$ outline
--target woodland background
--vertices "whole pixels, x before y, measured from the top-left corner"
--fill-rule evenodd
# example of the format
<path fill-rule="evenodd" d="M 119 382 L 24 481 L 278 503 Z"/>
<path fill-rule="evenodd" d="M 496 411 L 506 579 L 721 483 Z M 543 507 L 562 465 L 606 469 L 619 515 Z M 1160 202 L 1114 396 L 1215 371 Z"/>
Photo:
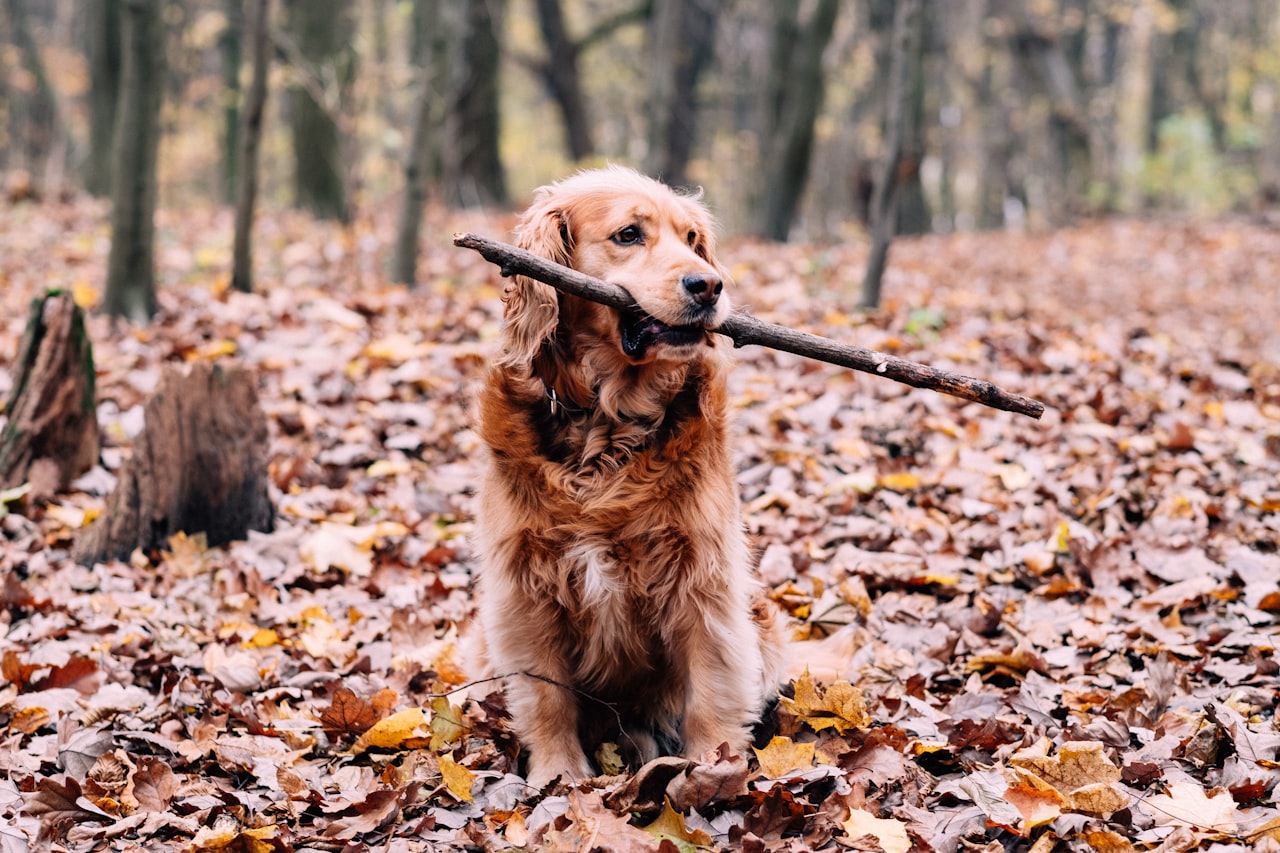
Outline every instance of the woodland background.
<path fill-rule="evenodd" d="M 647 850 L 1280 850 L 1280 663 L 1280 231 L 1280 2 L 1196 0 L 651 0 L 371 0 L 7 0 L 0 8 L 0 428 L 18 422 L 31 301 L 54 289 L 80 305 L 93 354 L 94 454 L 75 476 L 26 475 L 0 485 L 0 850 L 415 851 L 442 849 Z M 789 686 L 749 756 L 615 768 L 580 786 L 529 790 L 499 694 L 468 683 L 458 638 L 470 609 L 470 504 L 483 460 L 470 410 L 502 314 L 496 270 L 449 240 L 460 229 L 502 238 L 536 185 L 609 160 L 702 189 L 721 222 L 737 302 L 763 318 L 990 380 L 1048 404 L 1039 422 L 760 349 L 742 349 L 732 383 L 739 490 L 762 576 L 804 640 L 850 624 L 858 637 L 850 684 Z M 190 529 L 112 560 L 77 562 L 77 543 L 110 510 L 168 377 L 208 366 L 248 375 L 256 424 L 272 528 L 221 545 Z"/>

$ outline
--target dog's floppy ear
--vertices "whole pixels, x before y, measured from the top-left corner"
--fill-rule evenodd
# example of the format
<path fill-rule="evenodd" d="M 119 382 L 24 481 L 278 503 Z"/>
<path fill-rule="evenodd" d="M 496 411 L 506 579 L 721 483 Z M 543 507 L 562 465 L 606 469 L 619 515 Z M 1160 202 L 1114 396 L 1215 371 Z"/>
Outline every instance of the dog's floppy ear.
<path fill-rule="evenodd" d="M 524 276 L 514 276 L 505 287 L 503 297 L 505 305 L 504 316 L 502 365 L 528 368 L 540 351 L 554 337 L 559 315 L 559 302 L 557 293 L 552 287 Z M 555 205 L 544 188 L 533 205 L 526 211 L 516 229 L 516 246 L 562 265 L 569 265 L 572 250 L 570 230 L 565 212 Z"/>

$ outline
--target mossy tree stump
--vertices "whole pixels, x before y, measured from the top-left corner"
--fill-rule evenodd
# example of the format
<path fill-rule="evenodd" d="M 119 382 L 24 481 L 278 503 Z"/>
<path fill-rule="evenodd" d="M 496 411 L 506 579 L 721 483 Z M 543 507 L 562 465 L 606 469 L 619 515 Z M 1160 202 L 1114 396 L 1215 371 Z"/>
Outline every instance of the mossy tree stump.
<path fill-rule="evenodd" d="M 270 531 L 275 516 L 268 492 L 268 433 L 265 415 L 259 405 L 253 375 L 242 368 L 225 369 L 205 362 L 184 368 L 169 366 L 162 374 L 155 393 L 145 407 L 145 424 L 120 472 L 118 484 L 110 496 L 104 513 L 82 532 L 75 542 L 74 558 L 85 565 L 105 559 L 125 559 L 136 549 L 148 551 L 163 547 L 176 532 L 204 533 L 211 547 L 244 538 L 249 530 Z"/>
<path fill-rule="evenodd" d="M 90 469 L 99 457 L 99 436 L 96 414 L 93 351 L 85 329 L 83 313 L 68 293 L 52 291 L 34 300 L 14 369 L 11 395 L 6 404 L 7 421 L 0 435 L 0 487 L 15 487 L 31 478 L 39 480 L 42 493 L 64 488 L 73 480 Z"/>

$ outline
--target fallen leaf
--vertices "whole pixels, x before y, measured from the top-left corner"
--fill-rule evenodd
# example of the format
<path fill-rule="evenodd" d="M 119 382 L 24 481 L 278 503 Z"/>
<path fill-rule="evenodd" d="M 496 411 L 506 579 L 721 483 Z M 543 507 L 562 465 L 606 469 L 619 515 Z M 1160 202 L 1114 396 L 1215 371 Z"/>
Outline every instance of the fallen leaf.
<path fill-rule="evenodd" d="M 1211 831 L 1230 834 L 1236 832 L 1238 812 L 1236 805 L 1229 792 L 1222 789 L 1213 789 L 1207 793 L 1200 786 L 1190 782 L 1178 782 L 1169 786 L 1168 794 L 1157 794 L 1138 801 L 1138 807 L 1151 816 L 1157 825 L 1174 825 L 1202 831 Z"/>
<path fill-rule="evenodd" d="M 441 775 L 447 788 L 454 797 L 465 802 L 472 802 L 471 790 L 476 778 L 472 772 L 459 764 L 450 756 L 446 754 L 440 756 L 439 762 Z"/>
<path fill-rule="evenodd" d="M 906 824 L 898 820 L 878 818 L 863 809 L 852 809 L 849 818 L 844 821 L 842 828 L 852 841 L 867 836 L 873 836 L 884 853 L 906 853 L 913 848 L 906 829 Z"/>
<path fill-rule="evenodd" d="M 815 751 L 814 743 L 797 743 L 785 737 L 775 735 L 763 749 L 753 748 L 760 764 L 761 771 L 767 779 L 780 779 L 793 772 L 812 768 Z"/>

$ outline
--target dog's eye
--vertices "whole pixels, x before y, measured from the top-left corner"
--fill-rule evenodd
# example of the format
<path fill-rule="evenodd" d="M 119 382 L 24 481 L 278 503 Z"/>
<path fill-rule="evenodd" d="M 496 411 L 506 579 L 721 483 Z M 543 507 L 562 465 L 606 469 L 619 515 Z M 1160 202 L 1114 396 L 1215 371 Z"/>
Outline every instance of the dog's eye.
<path fill-rule="evenodd" d="M 696 245 L 698 236 L 696 231 L 692 230 L 688 232 L 687 239 L 688 245 L 693 248 Z"/>
<path fill-rule="evenodd" d="M 639 227 L 632 225 L 624 228 L 615 233 L 612 238 L 613 242 L 619 245 L 626 246 L 636 245 L 643 241 L 643 233 Z"/>

